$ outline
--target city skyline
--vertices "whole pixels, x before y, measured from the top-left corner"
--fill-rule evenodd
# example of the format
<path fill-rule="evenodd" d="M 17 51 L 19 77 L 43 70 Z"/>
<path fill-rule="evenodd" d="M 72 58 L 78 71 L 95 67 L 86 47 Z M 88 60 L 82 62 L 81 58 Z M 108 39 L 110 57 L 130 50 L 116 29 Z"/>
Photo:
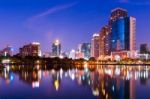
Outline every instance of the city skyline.
<path fill-rule="evenodd" d="M 0 83 L 1 89 L 0 98 L 5 99 L 145 99 L 150 98 L 150 85 L 149 80 L 150 82 L 150 30 L 149 28 L 150 24 L 149 20 L 150 16 L 150 0 L 0 0 L 0 68 Z"/>
<path fill-rule="evenodd" d="M 146 20 L 150 15 L 149 13 L 145 15 L 143 14 L 147 12 L 148 12 L 150 8 L 148 5 L 149 5 L 148 0 L 142 1 L 143 2 L 138 1 L 138 2 L 133 0 L 127 1 L 107 1 L 101 0 L 103 1 L 96 0 L 93 3 L 91 0 L 87 0 L 86 2 L 83 0 L 74 0 L 71 2 L 68 0 L 58 2 L 46 0 L 44 2 L 40 1 L 41 0 L 37 1 L 37 5 L 33 6 L 33 5 L 35 1 L 29 2 L 30 1 L 19 2 L 19 0 L 17 0 L 14 2 L 8 0 L 9 2 L 4 1 L 0 1 L 1 3 L 1 7 L 0 11 L 2 15 L 1 15 L 0 19 L 1 23 L 0 22 L 1 27 L 0 31 L 2 35 L 0 36 L 1 41 L 0 45 L 0 49 L 2 49 L 8 44 L 14 47 L 15 48 L 15 52 L 18 52 L 18 49 L 23 45 L 27 44 L 31 42 L 36 41 L 41 43 L 42 52 L 46 52 L 51 50 L 51 46 L 52 42 L 56 39 L 60 39 L 62 43 L 62 47 L 63 51 L 69 51 L 72 49 L 76 49 L 77 45 L 81 43 L 87 42 L 87 43 L 91 41 L 92 36 L 94 32 L 99 32 L 101 28 L 102 27 L 107 24 L 107 23 L 111 10 L 117 7 L 121 7 L 127 10 L 129 14 L 130 15 L 131 15 L 137 19 L 137 31 L 136 36 L 137 40 L 137 48 L 139 48 L 139 44 L 144 43 L 148 43 L 149 40 L 147 34 L 148 36 L 149 31 L 147 31 L 148 29 L 149 24 Z M 110 5 L 109 8 L 105 7 L 106 5 Z M 91 4 L 95 4 L 94 6 Z M 144 8 L 144 12 L 142 12 L 143 10 Z"/>

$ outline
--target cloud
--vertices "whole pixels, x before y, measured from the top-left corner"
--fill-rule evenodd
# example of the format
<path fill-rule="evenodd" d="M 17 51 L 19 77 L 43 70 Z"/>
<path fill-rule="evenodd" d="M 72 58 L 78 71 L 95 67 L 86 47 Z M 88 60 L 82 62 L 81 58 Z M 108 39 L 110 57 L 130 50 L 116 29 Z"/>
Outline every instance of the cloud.
<path fill-rule="evenodd" d="M 32 17 L 34 18 L 38 18 L 52 14 L 58 12 L 72 7 L 76 5 L 78 3 L 76 2 L 73 3 L 62 5 L 57 6 L 50 8 L 46 11 L 39 14 L 35 16 Z"/>
<path fill-rule="evenodd" d="M 37 19 L 50 15 L 56 13 L 70 8 L 76 5 L 78 2 L 74 2 L 72 3 L 61 5 L 59 5 L 52 7 L 45 11 L 38 14 L 27 19 L 27 21 L 26 21 L 28 26 L 27 27 L 31 28 L 34 23 L 35 23 Z"/>

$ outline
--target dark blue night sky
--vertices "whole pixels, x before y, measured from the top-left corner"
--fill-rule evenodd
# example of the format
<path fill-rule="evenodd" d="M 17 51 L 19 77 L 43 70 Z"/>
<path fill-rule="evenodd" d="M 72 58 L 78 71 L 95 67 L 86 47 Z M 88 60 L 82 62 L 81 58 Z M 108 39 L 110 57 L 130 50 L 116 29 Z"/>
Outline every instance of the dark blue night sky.
<path fill-rule="evenodd" d="M 54 39 L 60 39 L 63 47 L 63 51 L 68 51 L 71 49 L 75 49 L 79 43 L 86 42 L 90 42 L 93 33 L 98 32 L 101 28 L 103 26 L 107 24 L 110 13 L 112 9 L 118 7 L 122 7 L 128 10 L 130 16 L 136 17 L 137 21 L 137 48 L 140 43 L 148 43 L 149 45 L 150 39 L 150 27 L 149 29 L 150 24 L 149 20 L 150 20 L 150 0 L 0 0 L 0 35 L 1 33 L 0 40 L 0 50 L 7 45 L 11 45 L 14 46 L 15 50 L 18 51 L 18 48 L 25 44 L 35 41 L 41 42 L 42 51 L 51 51 L 51 44 Z"/>

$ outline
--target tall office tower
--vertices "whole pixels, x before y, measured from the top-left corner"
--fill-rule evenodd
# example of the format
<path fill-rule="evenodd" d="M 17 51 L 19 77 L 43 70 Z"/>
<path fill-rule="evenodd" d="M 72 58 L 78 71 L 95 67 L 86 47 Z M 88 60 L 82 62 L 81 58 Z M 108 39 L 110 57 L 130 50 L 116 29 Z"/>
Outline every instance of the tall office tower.
<path fill-rule="evenodd" d="M 99 56 L 102 57 L 106 57 L 104 56 L 109 55 L 109 51 L 110 47 L 109 41 L 110 35 L 109 37 L 108 27 L 106 26 L 102 28 L 100 32 L 99 46 Z"/>
<path fill-rule="evenodd" d="M 136 19 L 132 17 L 123 17 L 119 18 L 115 21 L 112 23 L 111 38 L 111 51 L 134 51 L 136 50 L 135 37 L 135 31 L 136 33 L 135 29 Z"/>
<path fill-rule="evenodd" d="M 109 21 L 109 25 L 111 28 L 112 23 L 118 19 L 119 18 L 123 17 L 127 17 L 128 15 L 128 14 L 127 10 L 126 10 L 122 8 L 116 8 L 111 11 L 111 15 Z"/>
<path fill-rule="evenodd" d="M 20 54 L 22 57 L 29 56 L 41 56 L 40 43 L 36 42 L 32 42 L 34 43 L 31 43 L 27 45 L 25 45 L 21 48 L 20 49 Z"/>
<path fill-rule="evenodd" d="M 136 49 L 136 18 L 132 17 L 130 17 L 128 18 L 129 22 L 130 36 L 130 51 L 135 51 Z"/>
<path fill-rule="evenodd" d="M 111 45 L 112 47 L 111 43 L 111 39 L 112 25 L 113 23 L 120 18 L 124 18 L 128 16 L 128 13 L 126 9 L 120 8 L 116 8 L 112 10 L 111 13 L 108 25 L 108 29 L 109 35 L 108 33 L 109 37 L 109 41 L 108 39 L 109 45 L 109 49 L 110 47 L 109 52 L 109 56 L 111 53 Z M 118 47 L 119 47 L 119 46 L 118 45 Z"/>
<path fill-rule="evenodd" d="M 93 36 L 91 42 L 91 57 L 93 57 L 97 59 L 99 56 L 99 48 L 100 50 L 99 46 L 100 44 L 99 41 L 100 41 L 99 38 L 100 40 L 99 34 L 93 34 Z"/>
<path fill-rule="evenodd" d="M 84 55 L 84 59 L 89 59 L 91 56 L 91 44 L 89 43 L 84 43 L 80 44 L 79 48 L 78 48 L 80 53 L 83 53 Z"/>
<path fill-rule="evenodd" d="M 52 53 L 54 57 L 59 57 L 61 53 L 61 44 L 59 40 L 55 40 L 52 45 Z"/>

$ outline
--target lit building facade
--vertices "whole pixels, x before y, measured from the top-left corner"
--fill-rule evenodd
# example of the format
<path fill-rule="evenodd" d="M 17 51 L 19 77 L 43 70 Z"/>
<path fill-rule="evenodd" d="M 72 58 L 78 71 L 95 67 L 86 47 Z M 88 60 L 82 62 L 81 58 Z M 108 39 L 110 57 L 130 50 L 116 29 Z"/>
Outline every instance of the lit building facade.
<path fill-rule="evenodd" d="M 99 44 L 100 39 L 99 34 L 94 34 L 92 38 L 91 45 L 91 57 L 93 57 L 97 59 L 99 56 L 99 52 L 100 46 L 99 48 L 100 42 Z"/>
<path fill-rule="evenodd" d="M 76 59 L 79 59 L 84 58 L 84 53 L 82 53 L 78 51 L 76 51 L 75 56 Z"/>
<path fill-rule="evenodd" d="M 130 17 L 128 18 L 129 24 L 130 38 L 130 51 L 135 51 L 136 49 L 136 18 L 132 17 Z"/>
<path fill-rule="evenodd" d="M 117 20 L 119 18 L 123 17 L 127 17 L 128 15 L 128 13 L 126 9 L 120 8 L 116 8 L 111 11 L 111 15 L 109 21 L 109 25 L 111 30 L 113 22 Z"/>
<path fill-rule="evenodd" d="M 79 52 L 84 54 L 84 59 L 88 59 L 87 60 L 91 57 L 91 43 L 82 43 L 81 45 L 80 43 Z"/>
<path fill-rule="evenodd" d="M 8 46 L 5 48 L 1 51 L 0 50 L 0 55 L 5 56 L 13 56 L 13 52 L 14 50 L 12 46 Z"/>
<path fill-rule="evenodd" d="M 24 57 L 27 56 L 33 56 L 38 57 L 36 56 L 41 56 L 41 54 L 40 43 L 36 42 L 32 42 L 34 43 L 31 43 L 27 45 L 25 45 L 21 48 L 20 48 L 19 52 L 20 56 Z"/>
<path fill-rule="evenodd" d="M 69 54 L 69 58 L 74 59 L 76 59 L 76 51 L 72 49 Z"/>
<path fill-rule="evenodd" d="M 120 51 L 124 50 L 128 51 L 132 51 L 136 50 L 135 37 L 135 25 L 136 21 L 135 18 L 131 17 L 126 17 L 124 18 L 122 17 L 113 22 L 112 26 L 111 39 L 111 51 Z"/>
<path fill-rule="evenodd" d="M 105 57 L 103 56 L 109 55 L 110 45 L 109 41 L 110 37 L 108 29 L 108 27 L 106 26 L 102 28 L 100 32 L 100 36 L 98 37 L 100 37 L 99 41 L 100 39 L 99 44 L 99 56 L 101 57 Z"/>
<path fill-rule="evenodd" d="M 108 55 L 111 55 L 112 50 L 111 46 L 112 48 L 112 43 L 111 39 L 112 41 L 111 35 L 112 37 L 112 32 L 114 21 L 115 23 L 117 19 L 118 20 L 120 18 L 124 18 L 128 16 L 128 13 L 126 9 L 120 8 L 116 8 L 112 10 L 111 13 L 108 25 L 108 33 L 109 31 L 108 35 L 109 39 L 108 37 L 108 44 L 109 50 L 108 51 Z"/>
<path fill-rule="evenodd" d="M 127 10 L 121 8 L 117 8 L 113 10 L 112 9 L 110 18 L 109 23 L 109 33 L 110 37 L 109 42 L 110 48 L 111 58 L 114 58 L 115 54 L 116 56 L 120 56 L 121 59 L 125 58 L 129 58 L 129 55 L 130 56 L 134 56 L 130 58 L 134 58 L 137 52 L 136 51 L 136 41 L 135 37 L 136 33 L 136 19 L 133 17 L 129 17 L 128 14 Z M 126 56 L 125 54 L 126 52 Z M 117 54 L 119 55 L 116 55 Z"/>
<path fill-rule="evenodd" d="M 52 45 L 52 53 L 54 57 L 59 57 L 61 53 L 61 44 L 59 40 L 55 40 Z"/>

